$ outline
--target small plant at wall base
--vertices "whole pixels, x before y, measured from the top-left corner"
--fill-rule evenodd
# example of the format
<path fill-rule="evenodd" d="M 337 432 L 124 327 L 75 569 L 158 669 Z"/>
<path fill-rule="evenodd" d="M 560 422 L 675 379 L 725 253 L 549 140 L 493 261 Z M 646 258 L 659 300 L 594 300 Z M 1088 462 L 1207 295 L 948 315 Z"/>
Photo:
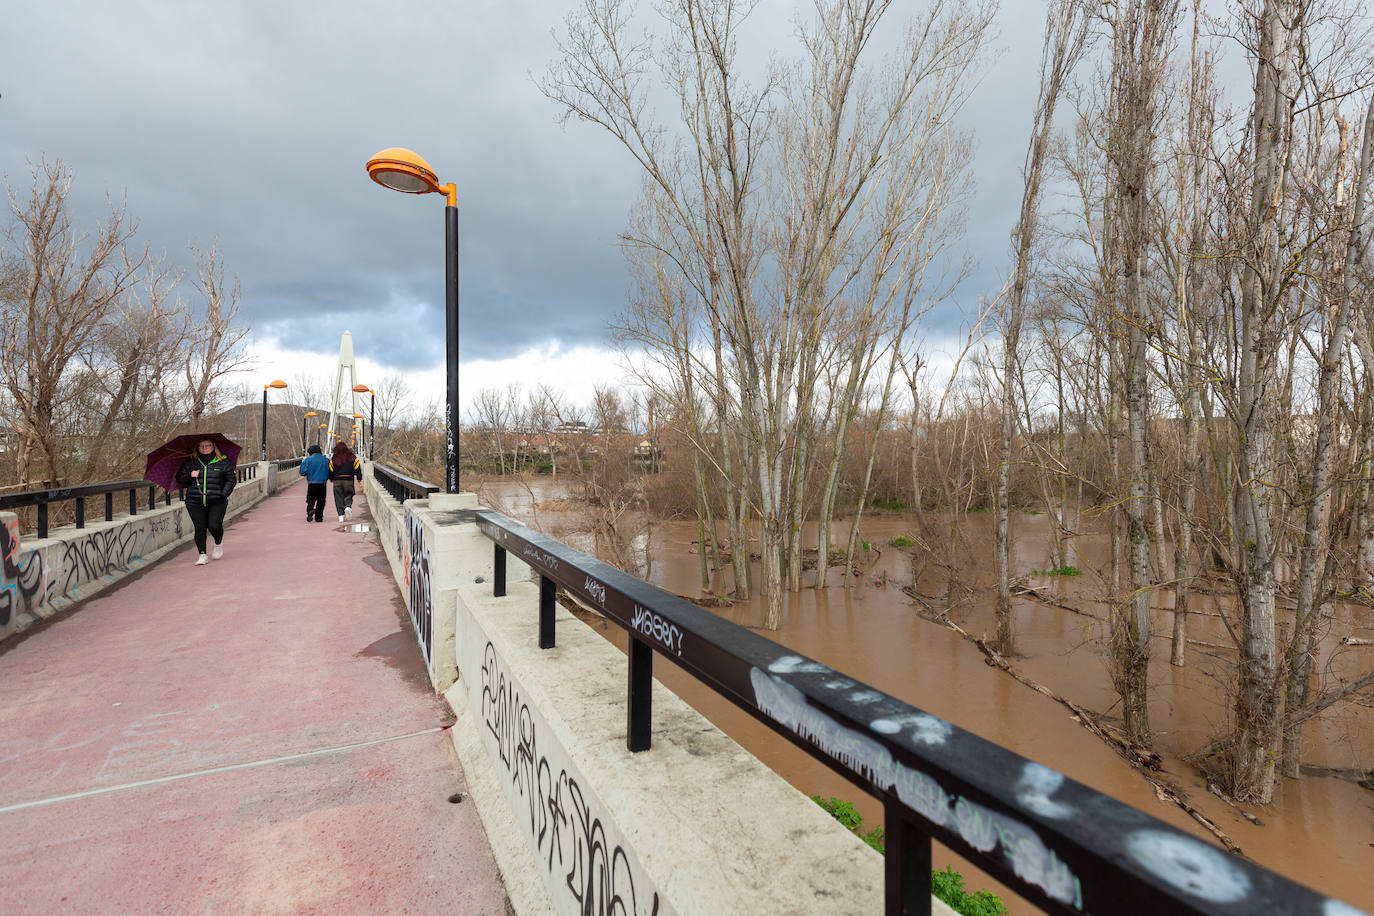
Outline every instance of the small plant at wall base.
<path fill-rule="evenodd" d="M 986 890 L 970 893 L 964 889 L 964 876 L 953 870 L 952 866 L 948 866 L 942 871 L 932 871 L 931 886 L 933 895 L 964 916 L 1007 916 L 1008 911 L 998 896 Z M 811 795 L 812 799 L 844 826 L 881 854 L 885 852 L 883 827 L 879 826 L 868 832 L 862 831 L 863 819 L 852 803 L 832 797 L 827 801 L 816 795 Z"/>

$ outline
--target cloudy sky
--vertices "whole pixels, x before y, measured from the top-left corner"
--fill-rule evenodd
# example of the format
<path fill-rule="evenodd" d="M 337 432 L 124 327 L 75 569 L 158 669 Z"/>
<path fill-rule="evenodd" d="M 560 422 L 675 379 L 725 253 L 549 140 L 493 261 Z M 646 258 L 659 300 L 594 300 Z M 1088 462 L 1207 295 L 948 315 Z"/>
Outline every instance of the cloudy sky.
<path fill-rule="evenodd" d="M 443 208 L 440 196 L 414 198 L 385 191 L 368 180 L 362 165 L 376 151 L 392 145 L 412 147 L 458 188 L 461 217 L 461 338 L 464 405 L 482 387 L 523 379 L 576 386 L 619 379 L 605 324 L 624 304 L 628 277 L 616 241 L 640 187 L 631 159 L 612 140 L 587 124 L 559 125 L 557 111 L 534 84 L 556 52 L 553 34 L 576 0 L 470 0 L 408 4 L 169 0 L 58 0 L 12 10 L 0 35 L 0 171 L 16 189 L 25 185 L 31 161 L 62 158 L 75 172 L 77 218 L 91 223 L 107 211 L 106 195 L 123 198 L 141 222 L 139 240 L 185 265 L 190 240 L 208 245 L 215 237 L 243 287 L 242 317 L 252 326 L 253 377 L 332 372 L 342 330 L 352 331 L 363 377 L 386 371 L 405 373 L 424 398 L 442 399 L 443 321 Z M 977 184 L 965 246 L 979 267 L 959 293 L 965 308 L 999 285 L 1019 194 L 1019 170 L 1034 97 L 1044 0 L 1006 0 L 998 17 L 997 56 L 962 121 L 978 133 Z M 764 0 L 755 15 L 753 34 L 786 51 L 793 0 Z M 957 334 L 963 314 L 955 303 L 934 319 L 932 337 Z"/>

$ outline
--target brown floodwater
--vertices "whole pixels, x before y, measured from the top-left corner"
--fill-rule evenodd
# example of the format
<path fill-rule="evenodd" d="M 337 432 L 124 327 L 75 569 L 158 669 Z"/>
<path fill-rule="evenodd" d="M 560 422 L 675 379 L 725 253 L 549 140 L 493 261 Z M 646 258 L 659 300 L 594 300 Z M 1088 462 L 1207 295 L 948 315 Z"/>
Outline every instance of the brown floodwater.
<path fill-rule="evenodd" d="M 757 599 L 715 612 L 1210 842 L 1213 836 L 1175 805 L 1161 802 L 1146 779 L 1073 719 L 1070 710 L 987 665 L 977 647 L 919 613 L 925 609 L 902 591 L 919 573 L 916 589 L 942 593 L 926 601 L 944 610 L 946 574 L 923 563 L 914 571 L 913 554 L 887 545 L 893 537 L 912 532 L 910 516 L 886 515 L 865 519 L 861 536 L 876 548 L 866 555 L 867 568 L 850 589 L 841 588 L 841 570 L 829 570 L 830 589 L 788 593 L 777 631 L 759 631 L 764 609 Z M 1225 695 L 1235 654 L 1220 611 L 1227 609 L 1224 596 L 1194 595 L 1189 623 L 1188 666 L 1169 665 L 1172 612 L 1162 605 L 1154 614 L 1155 640 L 1150 669 L 1151 725 L 1169 778 L 1254 861 L 1338 899 L 1374 913 L 1374 793 L 1347 779 L 1317 776 L 1282 781 L 1281 794 L 1271 806 L 1246 806 L 1263 824 L 1255 825 L 1208 791 L 1200 773 L 1177 758 L 1228 731 Z M 1081 705 L 1109 716 L 1117 711 L 1105 659 L 1104 583 L 1091 570 L 1105 568 L 1105 536 L 1083 533 L 1075 545 L 1084 574 L 1074 578 L 1032 577 L 1031 582 L 1083 614 L 1024 598 L 1014 603 L 1018 671 Z M 655 676 L 802 792 L 853 800 L 870 827 L 882 823 L 879 803 L 674 666 L 659 664 Z M 594 546 L 557 482 L 540 480 L 528 484 L 495 481 L 478 488 L 482 502 L 590 553 Z M 1333 769 L 1374 769 L 1374 709 L 1345 703 L 1309 724 L 1304 733 L 1303 763 Z M 975 636 L 993 632 L 991 516 L 976 513 L 964 521 L 965 556 L 958 580 L 969 588 L 951 590 L 950 618 Z M 654 522 L 650 535 L 650 582 L 689 597 L 701 593 L 695 522 Z M 1341 605 L 1319 647 L 1318 668 L 1345 675 L 1374 663 L 1374 647 L 1340 647 L 1340 635 L 1374 636 L 1374 616 L 1368 608 Z M 1047 517 L 1019 514 L 1013 524 L 1013 570 L 1018 576 L 1049 567 Z M 987 887 L 1002 895 L 1014 914 L 1034 909 L 937 843 L 935 867 L 951 864 L 968 876 L 968 888 Z M 587 621 L 624 649 L 624 631 L 596 616 Z M 834 525 L 838 547 L 847 539 L 848 521 Z"/>

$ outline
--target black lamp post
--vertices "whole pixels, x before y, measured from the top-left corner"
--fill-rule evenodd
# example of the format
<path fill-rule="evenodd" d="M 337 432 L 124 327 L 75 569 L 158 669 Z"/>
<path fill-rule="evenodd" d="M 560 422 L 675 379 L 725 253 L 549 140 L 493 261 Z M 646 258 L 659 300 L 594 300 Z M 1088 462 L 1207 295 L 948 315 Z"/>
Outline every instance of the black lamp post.
<path fill-rule="evenodd" d="M 446 362 L 447 384 L 446 427 L 446 493 L 455 494 L 459 492 L 459 387 L 458 366 L 459 344 L 458 332 L 459 314 L 459 226 L 455 184 L 440 184 L 435 173 L 426 161 L 412 151 L 404 148 L 390 148 L 381 151 L 366 163 L 369 176 L 384 187 L 410 194 L 438 193 L 446 195 L 445 221 L 446 241 Z"/>
<path fill-rule="evenodd" d="M 367 454 L 368 460 L 372 460 L 374 451 L 375 423 L 375 392 L 367 386 L 359 384 L 352 389 L 356 393 L 368 393 L 371 395 L 370 406 L 370 422 L 367 429 L 363 430 L 367 433 Z"/>
<path fill-rule="evenodd" d="M 302 453 L 303 455 L 308 451 L 307 430 L 307 418 L 317 416 L 316 412 L 312 411 L 303 414 L 302 423 Z"/>
<path fill-rule="evenodd" d="M 266 434 L 267 436 L 267 396 L 269 388 L 279 388 L 283 389 L 288 387 L 287 383 L 278 379 L 271 382 L 264 386 L 263 393 L 262 416 L 260 460 L 266 461 L 267 457 Z"/>

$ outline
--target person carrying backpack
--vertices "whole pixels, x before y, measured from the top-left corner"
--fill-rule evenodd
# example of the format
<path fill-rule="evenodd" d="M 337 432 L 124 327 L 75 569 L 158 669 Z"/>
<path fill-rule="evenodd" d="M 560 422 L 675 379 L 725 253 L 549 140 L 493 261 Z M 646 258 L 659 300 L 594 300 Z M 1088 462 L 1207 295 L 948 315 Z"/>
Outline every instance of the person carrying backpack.
<path fill-rule="evenodd" d="M 329 477 L 333 484 L 334 503 L 340 523 L 352 517 L 352 504 L 355 493 L 355 480 L 361 480 L 362 474 L 360 462 L 350 448 L 343 442 L 337 442 L 334 447 L 329 463 Z"/>

